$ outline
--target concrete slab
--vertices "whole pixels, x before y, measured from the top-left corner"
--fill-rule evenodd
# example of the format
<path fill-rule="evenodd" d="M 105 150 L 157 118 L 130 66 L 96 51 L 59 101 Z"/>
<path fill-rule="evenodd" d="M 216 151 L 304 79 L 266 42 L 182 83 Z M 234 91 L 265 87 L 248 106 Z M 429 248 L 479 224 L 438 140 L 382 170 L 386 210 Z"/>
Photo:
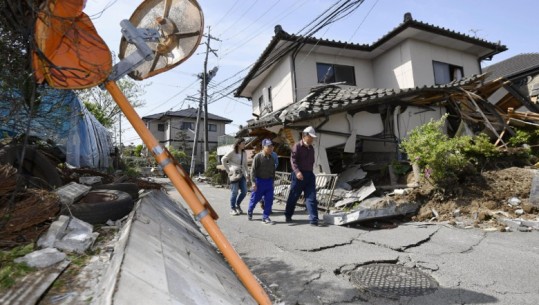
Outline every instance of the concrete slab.
<path fill-rule="evenodd" d="M 119 273 L 116 290 L 111 303 L 120 304 L 257 304 L 250 295 L 222 257 L 200 231 L 187 211 L 180 207 L 161 191 L 153 191 L 141 199 L 140 205 L 136 210 L 124 256 L 124 260 Z"/>
<path fill-rule="evenodd" d="M 55 192 L 59 197 L 62 204 L 72 204 L 81 198 L 85 195 L 91 190 L 90 186 L 79 184 L 75 182 L 70 183 L 65 185 L 55 190 Z"/>
<path fill-rule="evenodd" d="M 54 282 L 57 278 L 69 265 L 70 261 L 65 260 L 57 264 L 30 274 L 18 281 L 18 284 L 3 292 L 0 296 L 0 304 L 17 305 L 37 304 L 44 294 Z"/>
<path fill-rule="evenodd" d="M 530 203 L 536 207 L 539 207 L 539 172 L 538 170 L 534 170 L 534 174 L 531 185 L 530 194 L 530 198 L 529 196 Z"/>
<path fill-rule="evenodd" d="M 419 204 L 415 203 L 400 203 L 398 204 L 392 200 L 386 201 L 382 198 L 377 197 L 375 198 L 370 198 L 360 204 L 358 209 L 348 212 L 342 212 L 330 214 L 324 214 L 323 218 L 326 223 L 337 225 L 345 225 L 357 222 L 374 219 L 408 214 L 414 212 L 419 208 Z"/>

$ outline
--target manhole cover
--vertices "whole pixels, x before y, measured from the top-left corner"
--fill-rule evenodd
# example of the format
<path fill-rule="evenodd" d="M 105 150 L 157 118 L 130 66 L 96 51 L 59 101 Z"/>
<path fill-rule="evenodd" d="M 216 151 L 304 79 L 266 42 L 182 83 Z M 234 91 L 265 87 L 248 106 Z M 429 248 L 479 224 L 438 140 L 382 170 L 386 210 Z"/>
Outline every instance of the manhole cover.
<path fill-rule="evenodd" d="M 373 264 L 364 266 L 351 273 L 351 281 L 361 289 L 365 290 L 379 296 L 391 298 L 398 298 L 402 296 L 418 296 L 433 293 L 438 287 L 438 283 L 430 276 L 418 270 L 398 265 L 390 264 Z"/>

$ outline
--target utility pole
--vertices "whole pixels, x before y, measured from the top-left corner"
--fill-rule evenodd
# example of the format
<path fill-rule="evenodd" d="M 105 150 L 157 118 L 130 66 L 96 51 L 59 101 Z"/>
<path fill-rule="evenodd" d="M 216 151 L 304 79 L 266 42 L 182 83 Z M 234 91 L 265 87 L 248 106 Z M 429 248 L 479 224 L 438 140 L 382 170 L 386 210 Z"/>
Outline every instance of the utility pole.
<path fill-rule="evenodd" d="M 218 68 L 214 67 L 208 74 L 207 69 L 208 58 L 209 52 L 212 52 L 217 58 L 217 54 L 214 52 L 218 50 L 211 49 L 210 45 L 211 39 L 215 40 L 220 41 L 220 40 L 210 35 L 211 27 L 208 27 L 208 34 L 203 36 L 207 37 L 206 46 L 206 51 L 204 65 L 204 71 L 201 76 L 202 80 L 202 84 L 203 91 L 202 95 L 204 100 L 204 153 L 204 170 L 207 171 L 208 167 L 209 148 L 208 141 L 208 112 L 207 108 L 208 104 L 207 97 L 207 88 L 209 83 L 216 73 Z"/>
<path fill-rule="evenodd" d="M 197 116 L 196 120 L 194 140 L 193 144 L 191 161 L 190 168 L 190 176 L 193 177 L 196 163 L 197 159 L 197 153 L 198 141 L 199 129 L 201 114 L 203 103 L 203 83 L 201 83 L 201 93 L 199 101 L 199 105 L 197 111 Z"/>

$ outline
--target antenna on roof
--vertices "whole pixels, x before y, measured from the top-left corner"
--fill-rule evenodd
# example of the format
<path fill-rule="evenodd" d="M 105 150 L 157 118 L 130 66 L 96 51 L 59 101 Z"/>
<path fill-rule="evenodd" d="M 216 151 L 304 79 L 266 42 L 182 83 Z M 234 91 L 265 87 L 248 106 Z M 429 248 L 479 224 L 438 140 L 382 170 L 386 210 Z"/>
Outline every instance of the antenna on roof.
<path fill-rule="evenodd" d="M 474 38 L 478 37 L 477 34 L 480 30 L 481 32 L 481 29 L 470 29 L 469 32 L 473 33 L 473 37 L 476 37 Z"/>

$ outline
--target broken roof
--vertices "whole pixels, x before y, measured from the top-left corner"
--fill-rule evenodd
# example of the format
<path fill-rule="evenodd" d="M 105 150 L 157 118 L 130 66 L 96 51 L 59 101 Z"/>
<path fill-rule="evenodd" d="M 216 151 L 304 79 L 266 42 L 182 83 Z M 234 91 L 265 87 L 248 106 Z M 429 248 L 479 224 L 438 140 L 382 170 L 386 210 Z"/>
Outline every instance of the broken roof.
<path fill-rule="evenodd" d="M 142 117 L 143 120 L 158 120 L 168 118 L 176 117 L 181 118 L 181 117 L 186 118 L 191 118 L 196 119 L 197 115 L 197 109 L 193 108 L 182 109 L 184 110 L 174 111 L 169 111 L 161 113 L 154 114 Z M 208 120 L 218 121 L 222 121 L 226 123 L 231 123 L 232 120 L 216 115 L 212 114 L 208 112 Z M 203 116 L 205 112 L 201 112 L 201 116 Z"/>
<path fill-rule="evenodd" d="M 480 60 L 491 57 L 508 49 L 499 42 L 494 43 L 441 27 L 419 21 L 413 19 L 411 13 L 405 13 L 403 22 L 378 40 L 371 44 L 362 44 L 350 43 L 332 40 L 322 39 L 306 36 L 300 36 L 286 33 L 279 25 L 275 27 L 275 35 L 261 55 L 255 63 L 235 93 L 235 97 L 248 97 L 243 92 L 251 81 L 263 74 L 266 69 L 278 61 L 282 57 L 296 48 L 306 44 L 316 45 L 318 47 L 329 47 L 338 48 L 349 51 L 356 51 L 355 57 L 358 57 L 357 51 L 362 51 L 364 58 L 373 58 L 383 53 L 388 49 L 409 38 L 431 42 L 436 39 L 437 44 L 450 48 L 460 50 L 477 55 Z"/>
<path fill-rule="evenodd" d="M 486 79 L 487 82 L 495 80 L 501 77 L 509 79 L 518 77 L 523 76 L 530 72 L 539 70 L 539 53 L 524 53 L 512 57 L 492 65 L 484 68 L 484 72 L 489 73 Z"/>
<path fill-rule="evenodd" d="M 286 107 L 266 115 L 255 121 L 249 122 L 247 128 L 251 128 L 268 127 L 316 118 L 340 112 L 347 111 L 349 112 L 360 111 L 372 106 L 390 103 L 398 104 L 399 103 L 422 104 L 429 105 L 446 99 L 449 93 L 459 91 L 463 88 L 468 89 L 476 88 L 484 78 L 484 74 L 463 79 L 442 85 L 435 85 L 403 89 L 356 88 L 347 86 L 343 87 L 335 85 L 326 85 L 313 88 L 307 96 L 301 100 Z"/>

